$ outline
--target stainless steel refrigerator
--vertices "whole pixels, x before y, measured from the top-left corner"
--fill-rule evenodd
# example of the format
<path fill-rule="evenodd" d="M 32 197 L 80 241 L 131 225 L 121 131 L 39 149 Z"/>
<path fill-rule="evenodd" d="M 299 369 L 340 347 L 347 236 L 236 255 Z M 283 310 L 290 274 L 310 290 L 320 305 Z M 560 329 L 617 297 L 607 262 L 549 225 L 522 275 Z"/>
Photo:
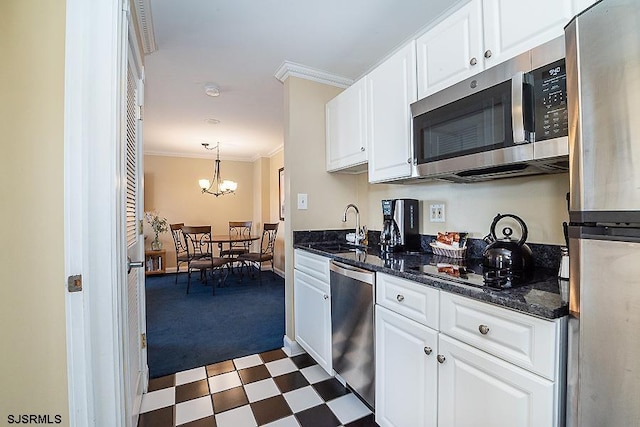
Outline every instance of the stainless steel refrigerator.
<path fill-rule="evenodd" d="M 570 307 L 567 378 L 567 425 L 584 427 L 597 426 L 619 427 L 640 426 L 640 0 L 602 0 L 573 19 L 565 29 L 569 121 L 570 173 L 570 215 L 569 242 L 570 264 Z"/>

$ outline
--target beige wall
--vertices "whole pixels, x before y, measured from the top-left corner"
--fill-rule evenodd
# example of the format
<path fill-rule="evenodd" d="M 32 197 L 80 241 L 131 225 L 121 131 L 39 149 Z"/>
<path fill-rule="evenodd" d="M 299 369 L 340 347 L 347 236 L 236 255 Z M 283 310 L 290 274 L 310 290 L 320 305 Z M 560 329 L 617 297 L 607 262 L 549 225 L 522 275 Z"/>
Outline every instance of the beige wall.
<path fill-rule="evenodd" d="M 214 234 L 225 234 L 228 230 L 228 221 L 253 220 L 253 234 L 260 234 L 264 222 L 278 222 L 278 170 L 283 164 L 283 155 L 281 151 L 268 158 L 264 157 L 252 162 L 231 161 L 222 159 L 221 172 L 223 178 L 237 181 L 238 187 L 235 194 L 216 197 L 208 194 L 202 194 L 198 184 L 200 178 L 210 178 L 213 170 L 213 160 L 192 158 L 146 155 L 144 159 L 145 211 L 156 211 L 171 223 L 183 222 L 189 225 L 212 225 Z M 176 266 L 174 245 L 170 232 L 161 234 L 162 245 L 167 251 L 167 268 L 172 269 Z M 276 269 L 284 270 L 284 251 L 283 247 L 284 223 L 279 225 L 275 265 Z M 149 226 L 145 223 L 146 246 L 149 247 L 153 234 Z"/>
<path fill-rule="evenodd" d="M 320 229 L 335 227 L 336 220 L 340 222 L 344 206 L 350 202 L 358 202 L 358 177 L 332 175 L 325 172 L 325 103 L 342 91 L 338 88 L 290 76 L 284 83 L 285 139 L 284 150 L 285 184 L 285 222 L 287 226 L 287 232 L 285 236 L 285 276 L 286 334 L 290 339 L 294 340 L 293 319 L 293 259 L 292 230 Z M 308 193 L 308 210 L 297 210 L 297 193 Z"/>
<path fill-rule="evenodd" d="M 216 197 L 209 194 L 202 194 L 197 181 L 203 178 L 211 179 L 213 171 L 213 159 L 206 159 L 145 155 L 144 160 L 144 190 L 145 194 L 144 207 L 145 211 L 155 211 L 167 218 L 169 223 L 184 223 L 188 225 L 212 225 L 214 234 L 224 234 L 228 232 L 228 221 L 254 220 L 254 166 L 252 162 L 244 162 L 221 160 L 221 174 L 223 178 L 235 181 L 239 184 L 235 194 Z M 161 239 L 167 252 L 167 268 L 175 267 L 175 252 L 171 232 L 161 234 Z M 153 235 L 148 224 L 145 224 L 146 246 L 150 245 Z"/>
<path fill-rule="evenodd" d="M 277 270 L 284 272 L 285 268 L 285 252 L 284 237 L 287 233 L 287 223 L 284 221 L 280 221 L 279 198 L 279 169 L 284 167 L 284 151 L 280 150 L 269 158 L 269 172 L 268 176 L 269 188 L 269 222 L 279 222 L 276 244 L 274 265 Z"/>
<path fill-rule="evenodd" d="M 488 234 L 491 223 L 496 214 L 512 213 L 522 218 L 526 224 L 529 231 L 528 242 L 564 245 L 562 222 L 568 220 L 566 201 L 566 194 L 569 190 L 568 174 L 559 174 L 503 179 L 483 183 L 457 184 L 437 182 L 403 185 L 367 184 L 367 174 L 361 175 L 362 185 L 369 188 L 369 215 L 362 221 L 371 229 L 382 230 L 381 200 L 389 198 L 413 198 L 420 201 L 421 219 L 420 234 L 435 234 L 439 231 L 468 231 L 471 237 L 480 238 Z M 445 203 L 445 223 L 429 223 L 429 206 L 433 203 Z M 519 235 L 517 228 L 513 234 Z"/>
<path fill-rule="evenodd" d="M 62 417 L 62 425 L 69 425 L 67 383 L 65 317 L 63 166 L 64 49 L 65 31 L 65 2 L 61 0 L 6 0 L 0 2 L 0 50 L 2 57 L 0 64 L 0 122 L 2 149 L 0 160 L 0 221 L 4 226 L 0 257 L 2 264 L 0 271 L 0 329 L 1 333 L 0 370 L 0 425 L 6 425 L 9 414 L 39 414 Z"/>

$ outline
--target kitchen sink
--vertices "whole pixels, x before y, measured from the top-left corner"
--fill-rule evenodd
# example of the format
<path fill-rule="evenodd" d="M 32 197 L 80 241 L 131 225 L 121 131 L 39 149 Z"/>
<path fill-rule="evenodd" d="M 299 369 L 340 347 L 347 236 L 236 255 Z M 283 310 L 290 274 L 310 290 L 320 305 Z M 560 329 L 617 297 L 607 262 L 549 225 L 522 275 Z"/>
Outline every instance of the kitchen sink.
<path fill-rule="evenodd" d="M 365 246 L 351 244 L 345 243 L 319 243 L 310 245 L 310 247 L 330 253 L 334 254 L 339 253 L 350 252 L 354 252 L 358 250 L 366 250 Z"/>

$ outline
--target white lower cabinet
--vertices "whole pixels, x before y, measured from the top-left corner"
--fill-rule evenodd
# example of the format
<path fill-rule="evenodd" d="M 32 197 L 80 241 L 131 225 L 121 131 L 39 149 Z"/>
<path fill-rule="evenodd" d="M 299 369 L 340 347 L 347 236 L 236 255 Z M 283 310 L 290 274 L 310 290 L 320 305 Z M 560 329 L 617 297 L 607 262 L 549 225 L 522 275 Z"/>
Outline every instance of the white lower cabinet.
<path fill-rule="evenodd" d="M 375 410 L 376 422 L 381 426 L 437 426 L 437 376 L 438 332 L 378 305 L 376 309 L 376 401 Z"/>
<path fill-rule="evenodd" d="M 328 264 L 330 259 L 296 249 L 295 254 L 294 285 L 294 317 L 295 337 L 296 341 L 325 370 L 332 375 L 331 319 L 331 305 Z"/>
<path fill-rule="evenodd" d="M 565 319 L 547 320 L 435 289 L 409 280 L 378 273 L 376 284 L 376 422 L 382 427 L 480 427 L 557 427 L 563 425 L 563 381 Z M 439 322 L 432 317 L 435 312 L 439 317 Z"/>
<path fill-rule="evenodd" d="M 438 394 L 438 426 L 454 427 L 485 426 L 498 427 L 545 427 L 554 425 L 554 383 L 441 333 L 439 339 Z"/>

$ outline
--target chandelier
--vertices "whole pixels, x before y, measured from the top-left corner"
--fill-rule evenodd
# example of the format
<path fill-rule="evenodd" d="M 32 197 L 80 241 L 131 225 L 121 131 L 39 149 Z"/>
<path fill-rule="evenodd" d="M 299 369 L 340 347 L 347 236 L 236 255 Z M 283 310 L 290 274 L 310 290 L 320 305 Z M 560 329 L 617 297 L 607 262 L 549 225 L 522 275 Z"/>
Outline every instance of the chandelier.
<path fill-rule="evenodd" d="M 237 188 L 237 183 L 230 180 L 223 180 L 220 175 L 219 142 L 215 147 L 209 148 L 209 143 L 202 143 L 203 147 L 208 150 L 217 150 L 216 159 L 214 165 L 213 180 L 203 179 L 199 179 L 199 185 L 203 193 L 211 194 L 217 197 L 226 194 L 233 194 Z"/>

